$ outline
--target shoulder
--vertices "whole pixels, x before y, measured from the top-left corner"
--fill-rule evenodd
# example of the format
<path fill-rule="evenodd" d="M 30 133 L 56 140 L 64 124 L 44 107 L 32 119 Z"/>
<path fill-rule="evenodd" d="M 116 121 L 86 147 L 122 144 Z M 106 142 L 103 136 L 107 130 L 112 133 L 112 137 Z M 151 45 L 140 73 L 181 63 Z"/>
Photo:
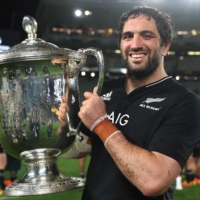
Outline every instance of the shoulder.
<path fill-rule="evenodd" d="M 198 105 L 200 102 L 200 100 L 198 96 L 191 91 L 186 87 L 175 80 L 173 79 L 172 79 L 165 83 L 165 84 L 163 88 L 161 89 L 165 89 L 162 91 L 165 92 L 167 95 L 172 97 L 176 102 L 176 99 L 178 103 L 183 102 L 183 103 L 190 102 L 196 102 Z M 175 103 L 174 101 L 173 103 Z"/>
<path fill-rule="evenodd" d="M 177 86 L 170 90 L 168 90 L 168 96 L 167 100 L 168 108 L 167 112 L 169 117 L 168 120 L 173 122 L 173 120 L 177 123 L 179 123 L 183 125 L 181 126 L 194 127 L 200 127 L 200 100 L 198 96 L 185 87 L 180 85 L 177 85 Z"/>
<path fill-rule="evenodd" d="M 193 103 L 195 105 L 199 105 L 200 107 L 200 100 L 198 96 L 189 89 L 182 85 L 178 85 L 175 90 L 177 94 L 177 96 L 178 94 L 180 98 L 183 103 Z"/>
<path fill-rule="evenodd" d="M 173 96 L 172 100 L 174 100 L 174 103 L 173 103 L 176 108 L 175 110 L 179 109 L 187 111 L 193 115 L 199 115 L 200 117 L 200 100 L 198 96 L 192 92 L 187 88 L 183 86 L 179 86 L 175 88 L 174 88 L 173 92 Z M 199 120 L 199 117 L 198 118 Z"/>

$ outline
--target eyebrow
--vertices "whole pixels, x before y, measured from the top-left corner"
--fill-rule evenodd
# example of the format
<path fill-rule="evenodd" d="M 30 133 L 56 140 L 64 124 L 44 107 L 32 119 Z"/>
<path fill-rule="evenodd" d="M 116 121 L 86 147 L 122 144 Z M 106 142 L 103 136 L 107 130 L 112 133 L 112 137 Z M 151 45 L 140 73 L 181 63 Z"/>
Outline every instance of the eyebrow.
<path fill-rule="evenodd" d="M 149 33 L 156 36 L 156 35 L 153 31 L 147 30 L 144 30 L 139 33 L 145 34 L 143 33 Z"/>
<path fill-rule="evenodd" d="M 155 36 L 157 35 L 152 31 L 148 30 L 142 30 L 144 31 L 140 31 L 139 34 L 142 34 L 149 33 Z M 135 33 L 131 31 L 127 31 L 123 33 L 122 36 L 123 37 L 125 35 L 129 34 L 133 34 Z"/>
<path fill-rule="evenodd" d="M 125 35 L 129 34 L 133 34 L 133 32 L 129 31 L 124 32 L 122 33 L 122 37 Z"/>

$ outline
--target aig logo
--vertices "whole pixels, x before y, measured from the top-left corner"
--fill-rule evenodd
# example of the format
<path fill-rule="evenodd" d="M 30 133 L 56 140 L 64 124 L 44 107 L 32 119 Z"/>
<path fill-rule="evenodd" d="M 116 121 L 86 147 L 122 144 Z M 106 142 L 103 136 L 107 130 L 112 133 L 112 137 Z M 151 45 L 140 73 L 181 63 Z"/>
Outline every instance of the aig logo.
<path fill-rule="evenodd" d="M 118 122 L 121 126 L 125 126 L 128 122 L 129 118 L 129 115 L 127 114 L 121 115 L 123 114 L 119 113 L 118 116 L 115 116 L 114 110 L 109 116 L 109 120 L 111 120 L 113 124 L 117 124 Z"/>

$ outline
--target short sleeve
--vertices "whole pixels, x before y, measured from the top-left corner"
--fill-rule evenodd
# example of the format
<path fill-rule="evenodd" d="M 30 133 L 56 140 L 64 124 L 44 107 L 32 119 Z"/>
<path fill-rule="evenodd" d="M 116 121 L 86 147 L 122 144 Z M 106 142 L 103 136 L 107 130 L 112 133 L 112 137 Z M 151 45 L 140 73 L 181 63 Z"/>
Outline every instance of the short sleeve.
<path fill-rule="evenodd" d="M 180 164 L 182 168 L 184 167 L 188 158 L 191 154 L 194 148 L 200 137 L 200 101 L 194 94 L 190 93 L 189 94 L 176 103 L 174 105 L 172 109 L 164 119 L 152 138 L 152 139 L 149 145 L 148 150 L 158 152 L 168 156 L 176 160 Z"/>

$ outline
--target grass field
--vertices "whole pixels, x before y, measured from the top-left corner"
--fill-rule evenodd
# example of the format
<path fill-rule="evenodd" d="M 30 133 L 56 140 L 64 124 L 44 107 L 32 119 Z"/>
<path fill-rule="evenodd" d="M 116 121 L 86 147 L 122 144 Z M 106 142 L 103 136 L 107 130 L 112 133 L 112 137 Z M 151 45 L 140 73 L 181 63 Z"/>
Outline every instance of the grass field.
<path fill-rule="evenodd" d="M 58 193 L 45 195 L 35 196 L 15 197 L 3 197 L 5 196 L 0 197 L 1 200 L 13 200 L 11 199 L 18 200 L 58 200 L 80 200 L 82 195 L 83 187 L 79 189 L 74 190 Z M 59 158 L 57 163 L 59 168 L 61 172 L 66 173 L 64 174 L 69 175 L 77 177 L 79 176 L 78 161 L 79 160 L 73 159 L 68 159 Z M 180 191 L 176 190 L 175 189 L 174 200 L 199 200 L 200 198 L 200 183 L 199 185 L 188 188 L 184 188 Z M 22 177 L 25 172 L 26 171 L 25 166 L 22 161 L 22 167 L 18 174 L 18 178 Z M 86 160 L 86 163 L 85 172 L 87 172 L 87 167 L 90 159 L 89 156 Z M 6 176 L 8 176 L 8 172 L 6 172 Z"/>

